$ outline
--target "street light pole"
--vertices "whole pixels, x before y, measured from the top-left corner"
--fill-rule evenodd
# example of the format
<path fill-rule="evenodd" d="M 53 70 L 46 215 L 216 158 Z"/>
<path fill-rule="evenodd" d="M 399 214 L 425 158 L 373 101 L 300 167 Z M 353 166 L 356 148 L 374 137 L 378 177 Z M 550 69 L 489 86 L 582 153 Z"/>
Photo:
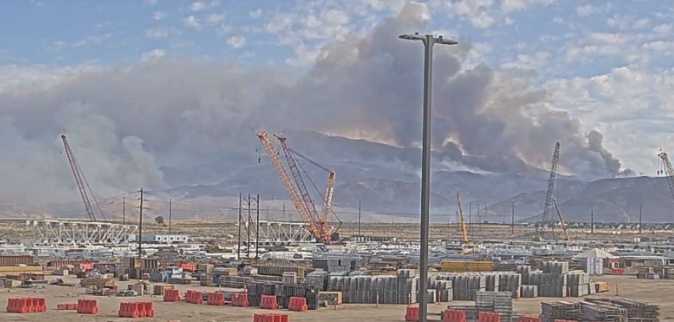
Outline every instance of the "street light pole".
<path fill-rule="evenodd" d="M 432 68 L 433 48 L 434 44 L 455 45 L 459 43 L 455 41 L 442 38 L 442 36 L 436 37 L 429 35 L 422 36 L 417 33 L 411 34 L 400 35 L 399 39 L 421 41 L 425 46 L 424 69 L 424 86 L 423 109 L 423 127 L 422 160 L 421 215 L 420 250 L 420 262 L 419 266 L 420 276 L 419 282 L 420 286 L 420 290 L 418 295 L 419 309 L 419 322 L 427 322 L 428 283 L 429 230 L 430 220 L 430 181 L 431 169 L 430 165 L 431 157 L 431 103 L 432 81 Z"/>

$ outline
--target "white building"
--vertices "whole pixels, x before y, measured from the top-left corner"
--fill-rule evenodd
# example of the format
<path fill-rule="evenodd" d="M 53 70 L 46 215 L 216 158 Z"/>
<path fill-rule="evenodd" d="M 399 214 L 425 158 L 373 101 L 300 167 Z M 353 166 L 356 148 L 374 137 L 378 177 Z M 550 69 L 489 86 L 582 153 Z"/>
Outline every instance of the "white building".
<path fill-rule="evenodd" d="M 142 242 L 147 243 L 161 243 L 165 244 L 174 243 L 187 243 L 190 238 L 186 235 L 178 235 L 170 234 L 172 235 L 156 234 L 143 234 L 141 238 L 142 238 Z M 137 241 L 137 235 L 135 235 L 130 237 L 130 240 Z"/>

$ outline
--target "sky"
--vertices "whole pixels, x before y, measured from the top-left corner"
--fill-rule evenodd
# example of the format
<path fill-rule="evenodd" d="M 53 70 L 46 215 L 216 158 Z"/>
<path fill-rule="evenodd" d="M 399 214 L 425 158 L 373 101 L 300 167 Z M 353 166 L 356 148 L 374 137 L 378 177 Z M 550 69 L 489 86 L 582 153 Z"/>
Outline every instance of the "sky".
<path fill-rule="evenodd" d="M 74 119 L 93 119 L 110 130 L 108 151 L 127 151 L 120 159 L 91 159 L 103 162 L 131 162 L 149 180 L 161 181 L 161 170 L 151 165 L 160 154 L 156 153 L 159 142 L 147 133 L 131 132 L 111 110 L 133 105 L 145 113 L 159 103 L 139 93 L 137 101 L 104 105 L 117 97 L 99 98 L 88 94 L 147 76 L 146 84 L 162 77 L 171 78 L 179 73 L 161 76 L 157 66 L 179 70 L 183 81 L 209 74 L 209 82 L 218 81 L 214 64 L 228 73 L 222 86 L 239 87 L 243 81 L 256 86 L 256 92 L 233 102 L 256 102 L 281 90 L 283 81 L 314 85 L 323 71 L 333 79 L 340 75 L 339 64 L 346 64 L 350 54 L 337 49 L 363 49 L 364 42 L 377 43 L 380 37 L 397 38 L 397 34 L 376 33 L 387 19 L 403 19 L 410 32 L 431 33 L 458 40 L 461 45 L 436 49 L 436 55 L 450 54 L 460 58 L 460 71 L 474 71 L 488 65 L 491 78 L 513 87 L 503 87 L 476 115 L 491 113 L 488 119 L 509 118 L 507 110 L 488 112 L 525 78 L 526 92 L 537 97 L 535 103 L 564 118 L 565 128 L 571 128 L 572 151 L 591 150 L 602 155 L 587 163 L 619 160 L 621 165 L 608 168 L 632 169 L 645 175 L 654 175 L 659 168 L 658 149 L 674 149 L 669 127 L 674 125 L 674 10 L 673 1 L 454 0 L 450 1 L 360 0 L 285 1 L 251 0 L 182 1 L 150 0 L 98 1 L 1 1 L 0 12 L 6 13 L 0 21 L 0 37 L 6 45 L 0 48 L 0 102 L 24 106 L 1 112 L 0 118 L 16 129 L 3 140 L 23 153 L 58 144 L 58 140 L 46 140 L 36 127 L 52 125 L 68 128 Z M 28 123 L 24 114 L 36 104 L 28 98 L 40 98 L 39 104 L 46 106 L 50 99 L 59 98 L 64 110 L 35 109 L 32 115 L 42 115 L 40 122 Z M 206 90 L 199 99 L 199 120 L 207 122 L 220 115 Z M 554 145 L 545 140 L 540 156 L 524 158 L 536 164 L 550 159 Z M 464 142 L 456 145 L 464 152 L 490 154 L 484 150 L 500 148 L 481 145 L 479 149 Z M 412 3 L 420 8 L 409 24 L 401 11 Z M 353 130 L 330 124 L 329 133 L 355 137 Z M 88 90 L 79 107 L 71 107 L 75 91 Z M 584 165 L 567 165 L 566 170 L 579 172 Z M 132 88 L 106 94 L 112 96 L 133 92 Z M 364 39 L 358 46 L 344 47 L 354 39 Z M 500 144 L 512 144 L 519 135 L 512 135 Z M 26 160 L 16 156 L 11 162 L 25 166 Z M 386 135 L 369 133 L 363 136 L 375 140 Z M 500 127 L 512 126 L 522 119 L 511 119 Z M 403 50 L 421 55 L 420 46 Z M 330 102 L 297 100 L 292 104 Z M 273 86 L 265 83 L 269 77 L 279 80 Z M 387 40 L 386 45 L 412 46 Z M 526 123 L 532 127 L 542 121 L 536 120 Z M 108 179 L 113 174 L 101 174 L 101 180 Z M 512 155 L 522 155 L 523 145 Z M 371 61 L 387 60 L 381 55 Z M 343 68 L 357 75 L 357 69 Z M 401 143 L 400 139 L 380 140 Z M 34 167 L 46 171 L 45 164 Z M 543 135 L 532 131 L 526 136 Z M 574 163 L 587 160 L 579 156 Z M 593 149 L 592 139 L 600 145 Z M 41 177 L 37 171 L 32 181 Z M 236 113 L 253 113 L 236 109 Z M 450 130 L 444 137 L 455 135 Z"/>

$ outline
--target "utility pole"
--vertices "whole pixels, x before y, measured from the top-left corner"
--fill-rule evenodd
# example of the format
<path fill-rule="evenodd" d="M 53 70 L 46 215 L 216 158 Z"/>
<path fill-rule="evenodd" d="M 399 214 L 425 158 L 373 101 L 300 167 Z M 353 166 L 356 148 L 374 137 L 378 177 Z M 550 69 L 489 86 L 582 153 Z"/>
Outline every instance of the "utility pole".
<path fill-rule="evenodd" d="M 256 237 L 255 244 L 256 246 L 255 255 L 256 261 L 259 257 L 259 230 L 260 210 L 260 198 L 258 193 L 256 196 L 256 217 L 257 215 L 256 222 Z"/>
<path fill-rule="evenodd" d="M 591 213 L 591 235 L 595 234 L 594 233 L 594 211 L 592 208 Z"/>
<path fill-rule="evenodd" d="M 240 260 L 240 255 L 241 249 L 240 251 L 241 245 L 241 235 L 242 215 L 242 193 L 240 193 L 239 198 L 238 220 L 238 232 L 237 253 L 237 260 Z"/>
<path fill-rule="evenodd" d="M 144 191 L 142 187 L 140 190 L 139 219 L 138 232 L 138 263 L 134 267 L 138 269 L 138 274 L 137 278 L 141 278 L 142 272 L 141 274 L 142 264 L 142 235 L 143 213 L 144 208 L 143 204 L 144 200 Z"/>
<path fill-rule="evenodd" d="M 286 206 L 284 202 L 282 205 L 282 216 L 283 220 L 290 222 L 289 218 L 286 217 Z"/>
<path fill-rule="evenodd" d="M 122 205 L 123 207 L 122 212 L 123 220 L 123 224 L 125 224 L 126 213 L 125 209 L 126 209 L 125 205 L 126 206 L 125 196 L 123 196 L 123 205 Z"/>
<path fill-rule="evenodd" d="M 469 233 L 473 234 L 472 233 L 472 202 L 469 202 L 469 214 L 468 227 Z"/>
<path fill-rule="evenodd" d="M 511 234 L 514 234 L 515 224 L 515 204 L 513 201 L 512 205 L 511 214 Z"/>
<path fill-rule="evenodd" d="M 358 227 L 357 225 L 358 230 L 358 234 L 360 237 L 361 233 L 361 202 L 359 199 L 358 208 Z"/>
<path fill-rule="evenodd" d="M 401 35 L 398 38 L 406 40 L 422 41 L 425 49 L 424 62 L 424 85 L 423 108 L 423 127 L 422 150 L 421 201 L 421 220 L 420 243 L 420 262 L 419 267 L 420 273 L 419 286 L 420 284 L 419 297 L 419 322 L 427 322 L 428 284 L 429 229 L 430 223 L 431 155 L 431 139 L 432 135 L 431 126 L 432 112 L 431 114 L 432 80 L 433 46 L 436 44 L 453 45 L 459 44 L 456 41 L 444 39 L 442 36 L 436 37 L 429 35 L 422 36 L 417 33 Z"/>
<path fill-rule="evenodd" d="M 642 206 L 640 203 L 639 214 L 639 233 L 641 236 L 642 232 Z"/>
<path fill-rule="evenodd" d="M 247 203 L 248 209 L 248 219 L 246 224 L 247 232 L 247 258 L 250 259 L 250 248 L 251 240 L 250 231 L 251 213 L 251 200 L 250 193 L 248 193 Z"/>
<path fill-rule="evenodd" d="M 172 231 L 172 199 L 169 199 L 169 217 L 168 230 L 168 234 L 171 235 Z"/>

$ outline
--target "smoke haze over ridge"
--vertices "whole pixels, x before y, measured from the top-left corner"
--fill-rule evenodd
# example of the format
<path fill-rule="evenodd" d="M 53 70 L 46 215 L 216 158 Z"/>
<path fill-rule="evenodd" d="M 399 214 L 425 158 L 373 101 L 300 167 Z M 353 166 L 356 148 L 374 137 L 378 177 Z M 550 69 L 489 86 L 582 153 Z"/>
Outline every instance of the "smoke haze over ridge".
<path fill-rule="evenodd" d="M 195 164 L 206 155 L 221 154 L 225 157 L 232 151 L 250 149 L 255 142 L 254 130 L 308 129 L 330 134 L 360 137 L 407 147 L 417 146 L 421 136 L 421 112 L 423 73 L 423 50 L 421 45 L 397 39 L 398 34 L 425 30 L 429 18 L 423 5 L 409 4 L 395 17 L 384 21 L 367 34 L 358 35 L 326 45 L 313 66 L 295 82 L 288 82 L 284 67 L 247 69 L 224 62 L 167 57 L 154 58 L 137 65 L 122 65 L 106 68 L 88 68 L 50 82 L 50 86 L 16 86 L 0 91 L 0 141 L 4 151 L 0 159 L 0 172 L 4 178 L 0 193 L 6 200 L 55 201 L 74 198 L 74 183 L 61 148 L 60 133 L 66 134 L 85 173 L 97 195 L 112 195 L 144 187 L 156 189 L 169 187 L 162 168 L 178 164 Z M 473 168 L 499 172 L 518 171 L 516 165 L 523 163 L 547 169 L 556 140 L 562 143 L 560 166 L 565 173 L 593 177 L 609 177 L 631 173 L 602 145 L 603 135 L 598 132 L 583 133 L 579 122 L 563 111 L 555 110 L 544 91 L 532 86 L 528 75 L 515 70 L 496 70 L 484 65 L 466 67 L 470 45 L 457 46 L 437 46 L 435 51 L 433 144 L 436 151 L 443 151 L 447 159 L 466 163 Z"/>

